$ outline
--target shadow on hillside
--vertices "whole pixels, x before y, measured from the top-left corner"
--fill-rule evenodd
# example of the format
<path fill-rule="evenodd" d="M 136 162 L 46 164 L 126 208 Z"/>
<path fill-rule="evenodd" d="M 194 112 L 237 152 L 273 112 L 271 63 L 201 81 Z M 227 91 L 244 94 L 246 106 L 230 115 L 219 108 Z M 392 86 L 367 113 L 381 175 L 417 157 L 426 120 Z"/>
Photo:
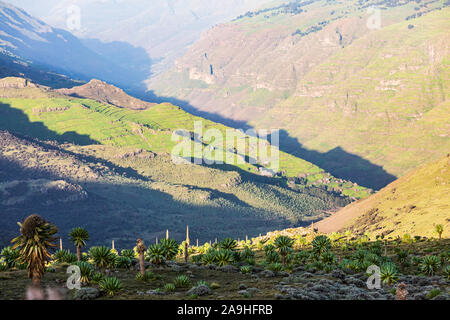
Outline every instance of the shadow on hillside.
<path fill-rule="evenodd" d="M 127 176 L 136 178 L 136 184 L 102 181 L 90 181 L 66 178 L 63 171 L 49 167 L 28 167 L 28 158 L 25 152 L 12 160 L 0 155 L 0 183 L 17 180 L 41 179 L 58 180 L 68 180 L 81 185 L 88 194 L 88 199 L 49 204 L 47 200 L 52 200 L 52 194 L 14 205 L 7 205 L 1 202 L 12 196 L 0 191 L 0 211 L 4 216 L 0 238 L 0 245 L 6 245 L 18 232 L 17 221 L 21 221 L 31 213 L 39 214 L 59 227 L 61 236 L 65 240 L 69 231 L 76 226 L 83 226 L 91 232 L 91 245 L 108 244 L 115 238 L 118 247 L 131 248 L 138 237 L 142 237 L 149 243 L 154 239 L 163 237 L 166 229 L 171 230 L 171 236 L 180 241 L 185 238 L 186 224 L 191 228 L 191 239 L 199 239 L 203 242 L 214 238 L 256 236 L 261 233 L 293 226 L 300 226 L 302 221 L 294 225 L 287 218 L 279 217 L 269 210 L 254 209 L 234 195 L 206 188 L 191 188 L 209 192 L 209 200 L 218 200 L 221 205 L 205 205 L 174 199 L 172 195 L 163 191 L 145 188 L 137 182 L 148 179 L 130 168 L 124 168 L 101 158 L 67 151 L 53 141 L 61 143 L 90 144 L 98 142 L 84 135 L 73 132 L 60 135 L 50 130 L 42 122 L 30 122 L 27 115 L 22 111 L 3 103 L 0 107 L 0 129 L 11 132 L 13 136 L 4 136 L 3 144 L 14 148 L 14 144 L 39 146 L 43 153 L 56 151 L 46 157 L 60 156 L 63 160 L 68 154 L 83 162 L 95 164 L 102 163 L 119 174 L 127 173 Z M 40 141 L 33 138 L 49 140 L 49 142 Z M 219 199 L 228 200 L 228 205 Z M 52 159 L 44 158 L 46 163 Z"/>
<path fill-rule="evenodd" d="M 117 249 L 132 249 L 137 238 L 142 237 L 148 245 L 155 242 L 155 238 L 164 238 L 166 229 L 170 231 L 170 237 L 182 242 L 185 238 L 186 225 L 189 225 L 191 242 L 197 239 L 202 243 L 218 238 L 256 236 L 261 233 L 293 226 L 287 219 L 276 217 L 269 211 L 251 209 L 239 203 L 229 206 L 216 206 L 196 204 L 174 199 L 172 195 L 159 190 L 149 189 L 136 184 L 113 183 L 105 181 L 77 181 L 89 195 L 87 199 L 48 204 L 47 200 L 52 198 L 51 194 L 12 205 L 4 205 L 5 196 L 0 188 L 0 210 L 3 214 L 0 238 L 0 247 L 8 244 L 10 240 L 18 235 L 19 229 L 16 223 L 23 220 L 31 213 L 37 214 L 56 225 L 59 229 L 58 237 L 62 237 L 64 248 L 76 249 L 67 241 L 69 231 L 76 226 L 86 228 L 90 234 L 89 246 L 111 244 L 111 240 L 115 240 Z M 19 162 L 0 157 L 0 172 L 15 173 L 13 180 L 44 179 L 61 180 L 65 177 L 49 176 L 47 171 L 38 168 L 28 169 Z M 213 195 L 221 197 L 222 193 Z"/>
<path fill-rule="evenodd" d="M 280 139 L 281 149 L 286 152 L 315 164 L 336 177 L 358 183 L 359 185 L 378 190 L 397 179 L 397 177 L 389 173 L 379 166 L 359 156 L 346 151 L 339 146 L 327 152 L 323 153 L 317 151 L 304 148 L 300 142 L 295 138 L 291 136 L 284 130 L 280 130 Z"/>
<path fill-rule="evenodd" d="M 59 134 L 50 130 L 42 122 L 30 122 L 27 115 L 21 110 L 13 108 L 8 104 L 0 103 L 0 130 L 8 131 L 16 136 L 41 147 L 45 150 L 52 150 L 76 157 L 84 162 L 89 162 L 99 164 L 106 166 L 118 174 L 146 181 L 150 179 L 141 175 L 136 170 L 129 168 L 124 168 L 113 163 L 107 160 L 89 155 L 80 154 L 68 150 L 62 149 L 50 141 L 55 141 L 59 143 L 68 143 L 83 146 L 101 143 L 92 139 L 87 135 L 81 135 L 72 131 Z"/>
<path fill-rule="evenodd" d="M 241 184 L 247 182 L 256 185 L 260 184 L 269 185 L 285 188 L 289 187 L 288 180 L 286 177 L 272 177 L 259 174 L 259 172 L 250 172 L 242 169 L 236 166 L 224 163 L 222 164 L 205 164 L 201 159 L 191 157 L 183 159 L 191 163 L 198 163 L 206 167 L 223 171 L 237 172 L 240 175 L 241 181 L 236 184 Z M 323 200 L 328 205 L 331 210 L 338 208 L 344 207 L 350 203 L 350 198 L 342 195 L 338 192 L 328 190 L 322 186 L 303 186 L 303 189 L 292 189 L 292 191 L 296 190 L 296 192 Z M 216 191 L 212 190 L 214 192 L 225 198 L 227 194 L 221 192 L 217 193 Z M 303 225 L 301 221 L 299 226 Z M 276 193 L 275 189 L 271 190 Z M 321 220 L 320 217 L 317 221 Z M 231 198 L 235 199 L 234 196 Z"/>
<path fill-rule="evenodd" d="M 210 196 L 209 200 L 219 200 L 215 205 L 203 205 L 193 201 L 175 199 L 172 195 L 163 191 L 145 188 L 139 184 L 103 181 L 80 181 L 75 178 L 71 181 L 81 185 L 88 194 L 88 199 L 49 204 L 47 200 L 52 200 L 52 195 L 43 196 L 21 204 L 7 205 L 0 201 L 0 210 L 4 216 L 0 238 L 0 244 L 7 244 L 18 232 L 16 222 L 21 221 L 31 213 L 39 214 L 58 226 L 63 239 L 67 239 L 68 232 L 75 226 L 83 226 L 91 232 L 90 245 L 109 244 L 113 238 L 119 248 L 131 248 L 138 237 L 142 237 L 149 243 L 154 239 L 163 237 L 166 229 L 170 229 L 171 236 L 180 241 L 185 238 L 186 224 L 190 227 L 192 240 L 198 239 L 202 242 L 227 237 L 243 238 L 247 235 L 251 237 L 277 229 L 305 226 L 307 222 L 291 222 L 288 218 L 278 216 L 273 210 L 256 209 L 249 206 L 234 195 L 205 188 L 191 188 L 209 192 Z M 119 174 L 124 173 L 141 181 L 147 179 L 132 169 L 119 166 L 100 158 L 71 152 L 61 148 L 56 143 L 39 141 L 34 138 L 79 144 L 92 144 L 97 142 L 84 135 L 80 135 L 74 132 L 58 135 L 39 122 L 30 122 L 27 115 L 22 110 L 14 109 L 8 104 L 0 104 L 0 129 L 9 131 L 21 140 L 4 141 L 5 145 L 14 146 L 14 143 L 25 144 L 33 144 L 41 147 L 43 152 L 56 151 L 55 156 L 72 155 L 82 162 L 95 164 L 102 163 Z M 28 159 L 25 154 L 12 160 L 0 157 L 0 177 L 2 181 L 37 179 L 67 180 L 66 176 L 57 169 L 52 171 L 48 168 L 27 168 Z M 283 183 L 282 179 L 273 179 L 242 171 L 243 178 L 253 182 L 276 183 Z M 324 191 L 312 189 L 304 191 L 313 196 L 332 197 Z M 6 200 L 12 196 L 2 193 L 0 199 Z M 236 171 L 236 166 L 227 169 Z M 184 195 L 190 197 L 190 191 Z M 196 200 L 203 201 L 200 196 Z M 228 200 L 229 204 L 220 199 Z"/>
<path fill-rule="evenodd" d="M 355 182 L 362 186 L 376 190 L 378 190 L 397 179 L 397 177 L 385 171 L 381 166 L 374 164 L 367 160 L 359 156 L 346 151 L 339 146 L 327 152 L 323 153 L 305 148 L 295 137 L 290 136 L 288 132 L 284 130 L 280 130 L 280 150 L 289 154 L 299 157 L 316 165 L 335 176 L 335 177 Z M 163 97 L 155 95 L 154 92 L 148 92 L 147 95 L 140 94 L 140 98 L 152 102 L 168 102 L 181 107 L 186 111 L 197 116 L 235 128 L 244 130 L 253 129 L 247 122 L 225 118 L 217 114 L 198 110 L 187 102 L 182 100 L 171 97 Z"/>
<path fill-rule="evenodd" d="M 13 58 L 4 52 L 0 52 L 0 78 L 11 77 L 23 77 L 31 80 L 33 83 L 49 87 L 56 89 L 76 86 L 82 84 L 78 81 L 73 80 L 66 76 L 55 73 L 46 67 L 31 63 L 17 57 Z"/>
<path fill-rule="evenodd" d="M 98 144 L 100 143 L 92 139 L 87 135 L 81 135 L 73 131 L 68 131 L 63 134 L 59 134 L 50 130 L 41 122 L 31 122 L 26 114 L 21 110 L 14 108 L 9 104 L 0 103 L 0 129 L 8 131 L 27 137 L 37 138 L 41 140 L 53 140 L 62 143 L 67 142 L 79 145 L 85 145 Z"/>

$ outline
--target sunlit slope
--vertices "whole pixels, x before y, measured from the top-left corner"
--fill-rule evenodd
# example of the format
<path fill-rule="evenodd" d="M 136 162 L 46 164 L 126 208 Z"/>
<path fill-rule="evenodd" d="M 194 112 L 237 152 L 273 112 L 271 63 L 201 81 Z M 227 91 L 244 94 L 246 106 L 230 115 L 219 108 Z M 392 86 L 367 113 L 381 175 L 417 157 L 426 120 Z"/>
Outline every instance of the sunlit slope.
<path fill-rule="evenodd" d="M 323 232 L 331 232 L 348 229 L 356 233 L 363 233 L 367 231 L 374 235 L 381 234 L 392 236 L 402 236 L 406 233 L 411 235 L 430 236 L 438 236 L 434 231 L 436 224 L 442 224 L 444 228 L 443 237 L 450 237 L 450 157 L 448 156 L 442 159 L 423 166 L 399 179 L 368 198 L 349 205 L 334 215 L 320 222 L 316 226 Z"/>

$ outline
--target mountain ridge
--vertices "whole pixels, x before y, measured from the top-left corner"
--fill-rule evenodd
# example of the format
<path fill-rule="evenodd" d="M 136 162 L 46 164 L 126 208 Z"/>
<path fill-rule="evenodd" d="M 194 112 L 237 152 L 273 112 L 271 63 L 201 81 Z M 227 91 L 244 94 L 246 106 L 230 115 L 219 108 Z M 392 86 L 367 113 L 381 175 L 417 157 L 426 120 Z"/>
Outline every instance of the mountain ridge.
<path fill-rule="evenodd" d="M 136 73 L 113 62 L 104 56 L 90 49 L 82 43 L 82 41 L 69 32 L 61 29 L 54 28 L 37 19 L 30 15 L 24 10 L 4 2 L 0 2 L 0 49 L 11 53 L 21 58 L 46 67 L 58 73 L 64 74 L 74 79 L 89 80 L 94 77 L 106 80 L 122 86 L 126 88 L 132 84 L 130 78 L 139 81 Z"/>
<path fill-rule="evenodd" d="M 80 0 L 75 3 L 71 0 L 55 1 L 48 1 L 40 6 L 35 6 L 35 2 L 30 0 L 10 0 L 13 4 L 22 7 L 49 24 L 70 31 L 82 40 L 84 45 L 129 69 L 131 68 L 144 80 L 163 71 L 193 43 L 197 40 L 201 32 L 218 23 L 227 21 L 246 11 L 251 10 L 270 0 L 230 0 L 226 1 L 218 0 L 209 1 L 201 0 L 167 0 L 153 1 L 149 4 L 140 0 L 115 1 L 101 2 L 103 1 Z M 78 13 L 81 17 L 80 25 L 69 28 L 67 24 L 67 19 L 72 17 L 77 18 Z M 115 57 L 125 51 L 127 55 L 123 62 Z M 119 45 L 118 50 L 111 54 L 115 44 Z M 100 17 L 97 12 L 104 12 Z M 139 69 L 143 66 L 144 70 Z"/>

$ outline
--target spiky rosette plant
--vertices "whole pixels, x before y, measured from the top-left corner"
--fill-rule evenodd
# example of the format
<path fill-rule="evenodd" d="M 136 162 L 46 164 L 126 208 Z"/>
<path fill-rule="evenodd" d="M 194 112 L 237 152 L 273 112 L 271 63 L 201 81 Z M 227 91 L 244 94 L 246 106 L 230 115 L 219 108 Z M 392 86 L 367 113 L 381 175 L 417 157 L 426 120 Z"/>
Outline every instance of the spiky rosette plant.
<path fill-rule="evenodd" d="M 284 267 L 281 263 L 272 263 L 267 266 L 267 269 L 271 271 L 278 272 L 283 271 Z"/>
<path fill-rule="evenodd" d="M 71 253 L 64 249 L 63 249 L 55 252 L 52 256 L 52 257 L 55 262 L 62 263 L 73 263 L 78 260 L 76 255 Z"/>
<path fill-rule="evenodd" d="M 136 280 L 141 281 L 150 281 L 155 279 L 156 277 L 156 275 L 151 271 L 146 271 L 143 276 L 141 273 L 138 273 L 136 276 Z"/>
<path fill-rule="evenodd" d="M 229 238 L 226 238 L 222 240 L 218 245 L 220 249 L 229 250 L 234 250 L 237 246 L 237 241 L 233 239 Z"/>
<path fill-rule="evenodd" d="M 370 252 L 366 255 L 365 260 L 366 261 L 370 263 L 370 264 L 377 265 L 379 264 L 380 260 L 379 256 L 373 253 Z"/>
<path fill-rule="evenodd" d="M 278 253 L 277 252 L 273 250 L 268 250 L 270 251 L 267 251 L 265 256 L 265 260 L 268 264 L 275 263 L 279 262 L 280 258 Z"/>
<path fill-rule="evenodd" d="M 116 259 L 116 265 L 114 265 L 118 268 L 127 269 L 131 267 L 132 266 L 132 262 L 130 258 L 122 256 Z"/>
<path fill-rule="evenodd" d="M 320 258 L 320 262 L 321 261 L 325 264 L 330 265 L 334 265 L 337 261 L 337 259 L 334 253 L 330 252 L 324 252 Z"/>
<path fill-rule="evenodd" d="M 153 244 L 148 248 L 147 253 L 147 260 L 153 264 L 159 265 L 163 263 L 165 261 L 164 248 L 160 245 L 162 244 Z"/>
<path fill-rule="evenodd" d="M 117 257 L 114 253 L 111 252 L 110 248 L 109 248 L 105 246 L 102 246 L 98 247 L 92 247 L 89 251 L 89 255 L 93 261 L 96 267 L 97 267 L 102 270 L 106 269 L 107 268 L 111 268 L 115 266 Z"/>
<path fill-rule="evenodd" d="M 160 245 L 162 246 L 164 252 L 164 256 L 166 260 L 173 260 L 177 255 L 179 251 L 179 245 L 177 241 L 173 239 L 163 239 L 160 241 Z"/>
<path fill-rule="evenodd" d="M 113 296 L 121 291 L 123 287 L 120 281 L 120 280 L 115 277 L 106 277 L 99 282 L 99 288 L 109 296 Z"/>
<path fill-rule="evenodd" d="M 164 286 L 163 290 L 166 292 L 171 292 L 175 291 L 176 288 L 174 284 L 172 283 L 168 283 Z"/>
<path fill-rule="evenodd" d="M 331 249 L 332 243 L 331 245 L 331 241 L 327 236 L 321 235 L 320 235 L 316 237 L 312 240 L 313 252 L 319 256 L 320 256 L 325 252 Z"/>
<path fill-rule="evenodd" d="M 193 263 L 197 263 L 201 264 L 202 262 L 203 256 L 205 255 L 201 254 L 196 255 L 190 257 L 190 258 Z"/>
<path fill-rule="evenodd" d="M 273 251 L 275 251 L 275 247 L 271 244 L 268 244 L 264 246 L 263 249 L 266 255 L 270 252 Z"/>
<path fill-rule="evenodd" d="M 101 280 L 105 278 L 105 276 L 101 273 L 97 272 L 93 274 L 90 280 L 93 283 L 98 284 Z"/>
<path fill-rule="evenodd" d="M 441 262 L 441 265 L 445 265 L 449 263 L 450 259 L 450 251 L 444 251 L 439 254 L 439 258 Z"/>
<path fill-rule="evenodd" d="M 440 267 L 441 263 L 439 257 L 435 256 L 427 256 L 425 257 L 424 257 L 419 267 L 421 271 L 427 275 L 432 276 L 437 272 Z"/>
<path fill-rule="evenodd" d="M 408 267 L 409 261 L 409 252 L 404 250 L 398 250 L 397 253 L 397 261 L 398 261 L 400 265 L 402 270 L 404 270 L 407 265 Z"/>
<path fill-rule="evenodd" d="M 368 247 L 369 252 L 378 256 L 381 256 L 383 247 L 382 249 L 383 244 L 382 241 L 378 240 L 369 245 L 369 249 Z"/>
<path fill-rule="evenodd" d="M 294 256 L 294 261 L 298 264 L 304 265 L 308 260 L 310 256 L 310 254 L 308 251 L 304 250 L 297 252 Z"/>
<path fill-rule="evenodd" d="M 245 246 L 245 247 L 241 253 L 241 256 L 243 260 L 253 259 L 255 255 L 255 254 L 252 249 L 248 246 Z"/>
<path fill-rule="evenodd" d="M 367 251 L 360 249 L 358 249 L 353 255 L 353 260 L 355 260 L 361 263 L 365 260 L 368 253 Z"/>
<path fill-rule="evenodd" d="M 398 278 L 398 273 L 395 264 L 391 263 L 386 263 L 381 266 L 380 270 L 381 274 L 380 277 L 384 284 L 391 285 L 397 282 Z"/>
<path fill-rule="evenodd" d="M 7 269 L 15 267 L 19 266 L 18 265 L 17 261 L 20 256 L 20 254 L 19 250 L 14 250 L 10 248 L 12 247 L 7 247 L 3 248 L 0 254 L 0 255 L 4 262 Z"/>
<path fill-rule="evenodd" d="M 283 265 L 286 266 L 286 259 L 287 255 L 291 253 L 294 241 L 294 240 L 286 236 L 278 236 L 275 240 L 274 244 L 277 249 L 280 256 L 281 256 L 282 262 Z"/>
<path fill-rule="evenodd" d="M 57 246 L 54 242 L 58 239 L 54 236 L 58 232 L 58 228 L 52 224 L 46 221 L 38 215 L 29 215 L 21 224 L 19 221 L 20 231 L 21 235 L 12 240 L 13 245 L 12 250 L 19 249 L 20 256 L 17 260 L 19 264 L 27 264 L 28 275 L 32 280 L 33 285 L 39 286 L 45 271 L 45 264 L 51 260 L 51 251 Z"/>
<path fill-rule="evenodd" d="M 178 288 L 183 288 L 188 287 L 191 283 L 191 281 L 189 277 L 185 275 L 180 275 L 174 279 L 174 285 Z"/>
<path fill-rule="evenodd" d="M 122 250 L 121 251 L 121 256 L 129 258 L 131 260 L 135 258 L 135 255 L 134 250 L 130 249 L 124 249 Z M 145 250 L 144 251 L 145 253 Z"/>
<path fill-rule="evenodd" d="M 206 265 L 212 264 L 215 263 L 216 260 L 217 250 L 210 248 L 202 257 L 202 262 Z"/>
<path fill-rule="evenodd" d="M 90 263 L 83 261 L 78 261 L 73 264 L 80 268 L 80 277 L 81 275 L 80 282 L 83 283 L 87 284 L 91 281 L 90 280 L 94 273 L 94 268 Z"/>
<path fill-rule="evenodd" d="M 447 280 L 448 281 L 450 281 L 450 265 L 448 265 L 444 267 L 442 272 L 444 276 Z"/>
<path fill-rule="evenodd" d="M 67 250 L 63 249 L 61 250 L 57 250 L 57 251 L 53 253 L 52 258 L 54 262 L 60 263 L 65 262 L 65 257 L 68 252 Z"/>
<path fill-rule="evenodd" d="M 251 272 L 251 266 L 245 265 L 246 266 L 242 266 L 240 269 L 240 270 L 242 274 L 247 274 Z"/>
<path fill-rule="evenodd" d="M 216 260 L 218 266 L 222 267 L 223 266 L 231 264 L 233 261 L 233 251 L 224 249 L 219 249 L 216 254 L 215 260 Z"/>
<path fill-rule="evenodd" d="M 89 240 L 89 235 L 88 231 L 80 227 L 75 227 L 77 228 L 74 228 L 70 231 L 69 236 L 70 241 L 74 244 L 77 249 L 77 257 L 78 261 L 82 261 L 81 254 L 81 249 L 86 246 L 86 242 Z"/>

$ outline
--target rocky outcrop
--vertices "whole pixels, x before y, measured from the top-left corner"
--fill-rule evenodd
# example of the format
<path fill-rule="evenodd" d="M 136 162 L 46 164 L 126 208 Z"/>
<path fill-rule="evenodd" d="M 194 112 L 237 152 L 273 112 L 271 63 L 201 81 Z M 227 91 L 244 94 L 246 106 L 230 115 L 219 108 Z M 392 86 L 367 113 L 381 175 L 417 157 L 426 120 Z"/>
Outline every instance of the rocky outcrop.
<path fill-rule="evenodd" d="M 187 292 L 187 295 L 203 296 L 212 294 L 211 293 L 211 289 L 208 286 L 204 285 L 200 285 L 196 287 L 194 287 Z"/>
<path fill-rule="evenodd" d="M 0 79 L 0 89 L 17 89 L 30 88 L 34 88 L 38 87 L 35 84 L 24 78 L 16 77 L 8 77 Z"/>
<path fill-rule="evenodd" d="M 172 71 L 157 78 L 150 84 L 150 88 L 162 95 L 173 94 L 174 84 L 181 82 L 173 80 L 180 78 L 188 86 L 178 88 L 177 97 L 188 100 L 193 105 L 205 111 L 214 112 L 237 120 L 248 120 L 254 118 L 253 107 L 266 109 L 282 95 L 297 93 L 299 81 L 311 70 L 339 50 L 364 34 L 368 30 L 360 27 L 361 21 L 356 17 L 338 19 L 335 17 L 318 31 L 302 36 L 295 33 L 284 25 L 273 24 L 270 28 L 263 27 L 255 30 L 251 25 L 241 21 L 216 26 L 203 34 L 201 38 L 184 57 L 178 59 Z M 289 17 L 290 24 L 297 26 L 302 25 L 308 14 L 303 12 Z M 193 84 L 199 81 L 204 85 Z"/>
<path fill-rule="evenodd" d="M 92 300 L 97 298 L 100 297 L 101 293 L 100 292 L 97 288 L 82 288 L 79 290 L 77 290 L 74 296 L 74 299 L 77 300 Z"/>
<path fill-rule="evenodd" d="M 140 100 L 129 95 L 119 88 L 99 80 L 94 79 L 85 85 L 73 87 L 69 89 L 65 88 L 56 90 L 56 91 L 65 95 L 96 100 L 102 103 L 109 104 L 119 107 L 137 110 L 147 109 L 156 104 Z"/>

